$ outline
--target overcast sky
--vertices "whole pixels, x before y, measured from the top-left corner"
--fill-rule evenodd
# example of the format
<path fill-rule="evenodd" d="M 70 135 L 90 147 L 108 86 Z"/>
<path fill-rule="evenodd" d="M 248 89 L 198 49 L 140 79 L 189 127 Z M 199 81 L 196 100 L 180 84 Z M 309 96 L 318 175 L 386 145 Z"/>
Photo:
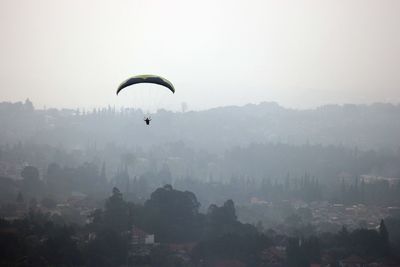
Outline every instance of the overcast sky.
<path fill-rule="evenodd" d="M 203 109 L 219 106 L 275 101 L 287 107 L 307 108 L 329 103 L 343 103 L 400 102 L 400 0 L 275 0 L 228 0 L 125 0 L 0 0 L 0 101 L 20 101 L 29 97 L 37 107 L 84 107 L 129 105 L 129 98 L 115 96 L 115 89 L 121 81 L 132 75 L 146 73 L 159 74 L 169 79 L 176 87 L 176 95 L 164 100 L 166 107 L 177 108 L 183 101 L 188 103 L 189 109 Z"/>

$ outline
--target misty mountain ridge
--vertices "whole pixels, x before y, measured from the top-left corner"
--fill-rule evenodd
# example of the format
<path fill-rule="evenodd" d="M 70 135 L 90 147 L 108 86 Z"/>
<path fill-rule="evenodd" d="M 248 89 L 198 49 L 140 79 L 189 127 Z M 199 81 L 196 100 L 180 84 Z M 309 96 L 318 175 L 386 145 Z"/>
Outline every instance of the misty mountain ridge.
<path fill-rule="evenodd" d="M 131 147 L 148 147 L 152 145 L 181 141 L 191 147 L 208 151 L 222 151 L 230 147 L 247 145 L 253 143 L 279 143 L 299 145 L 306 144 L 339 145 L 352 148 L 367 149 L 397 148 L 400 140 L 400 105 L 378 103 L 369 105 L 327 105 L 312 109 L 301 110 L 285 108 L 274 102 L 266 102 L 241 106 L 220 107 L 202 111 L 176 112 L 160 110 L 152 116 L 153 120 L 149 128 L 143 123 L 143 111 L 129 108 L 117 109 L 110 107 L 87 111 L 79 109 L 35 109 L 28 99 L 26 102 L 11 103 L 7 102 L 0 103 L 0 121 L 3 126 L 0 130 L 0 136 L 2 144 L 24 142 L 31 142 L 40 144 L 61 145 L 65 148 L 76 148 L 88 146 L 88 142 L 95 142 L 99 145 L 113 143 Z"/>

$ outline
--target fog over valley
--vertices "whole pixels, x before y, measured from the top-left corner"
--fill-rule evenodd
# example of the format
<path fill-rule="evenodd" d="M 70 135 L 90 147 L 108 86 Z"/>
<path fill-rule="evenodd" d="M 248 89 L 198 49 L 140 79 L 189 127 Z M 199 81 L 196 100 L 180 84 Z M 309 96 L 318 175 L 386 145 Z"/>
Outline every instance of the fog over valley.
<path fill-rule="evenodd" d="M 400 0 L 231 0 L 148 0 L 0 0 L 0 267 L 400 267 Z"/>

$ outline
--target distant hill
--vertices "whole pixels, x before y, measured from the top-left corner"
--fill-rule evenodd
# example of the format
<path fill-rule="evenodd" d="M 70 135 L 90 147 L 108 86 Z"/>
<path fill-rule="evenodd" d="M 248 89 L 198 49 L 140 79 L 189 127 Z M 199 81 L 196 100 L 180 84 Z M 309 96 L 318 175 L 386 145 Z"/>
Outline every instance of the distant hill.
<path fill-rule="evenodd" d="M 303 110 L 288 109 L 273 103 L 249 104 L 241 107 L 233 106 L 222 107 L 203 111 L 192 111 L 184 113 L 178 113 L 162 110 L 153 116 L 153 120 L 149 128 L 144 124 L 142 111 L 132 109 L 116 110 L 110 107 L 89 111 L 66 109 L 59 110 L 55 109 L 40 110 L 34 109 L 31 102 L 8 103 L 4 102 L 0 104 L 0 140 L 1 144 L 24 142 L 58 145 L 68 148 L 79 148 L 95 144 L 101 146 L 114 143 L 135 147 L 140 146 L 147 147 L 154 144 L 182 141 L 191 147 L 208 151 L 222 151 L 231 147 L 257 143 L 315 144 L 328 145 L 341 145 L 358 149 L 398 148 L 400 143 L 400 105 L 386 104 L 358 105 L 326 105 L 315 109 Z"/>

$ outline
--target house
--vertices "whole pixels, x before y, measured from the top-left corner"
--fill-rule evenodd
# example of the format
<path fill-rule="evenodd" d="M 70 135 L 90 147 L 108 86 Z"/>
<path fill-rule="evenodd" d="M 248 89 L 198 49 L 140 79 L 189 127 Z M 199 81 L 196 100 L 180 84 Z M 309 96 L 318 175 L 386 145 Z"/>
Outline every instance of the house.
<path fill-rule="evenodd" d="M 149 234 L 144 231 L 138 227 L 134 226 L 133 225 L 131 232 L 131 244 L 134 245 L 153 245 L 155 242 L 154 234 Z"/>

